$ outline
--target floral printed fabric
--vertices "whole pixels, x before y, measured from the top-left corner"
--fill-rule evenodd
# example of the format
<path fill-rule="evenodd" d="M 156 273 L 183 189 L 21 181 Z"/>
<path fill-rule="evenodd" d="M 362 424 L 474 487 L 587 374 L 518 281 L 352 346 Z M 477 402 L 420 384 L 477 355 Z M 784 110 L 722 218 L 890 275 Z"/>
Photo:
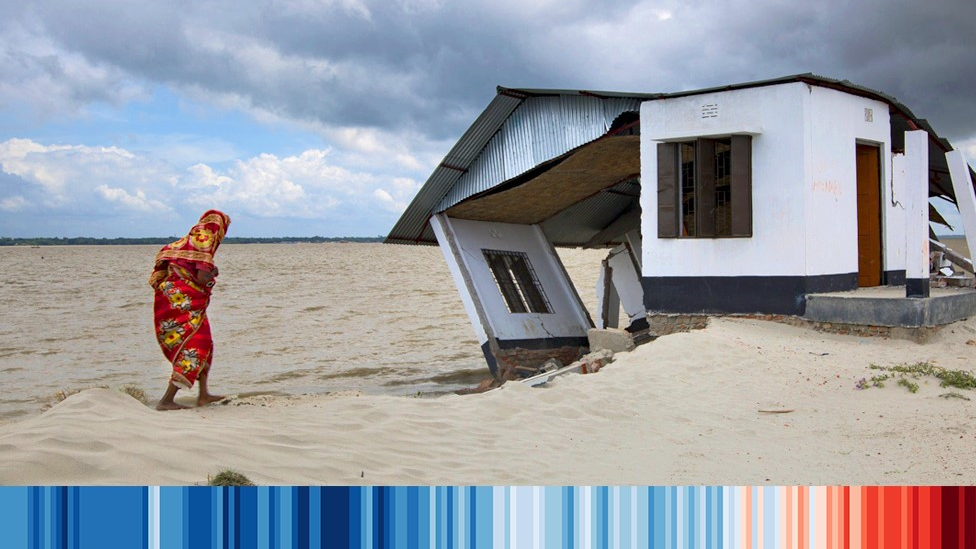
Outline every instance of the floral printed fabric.
<path fill-rule="evenodd" d="M 168 274 L 169 266 L 172 263 L 182 264 L 188 267 L 203 266 L 210 270 L 214 268 L 214 255 L 230 224 L 230 218 L 225 214 L 216 210 L 209 210 L 203 214 L 200 219 L 187 235 L 161 249 L 156 256 L 154 270 L 149 280 L 149 284 L 155 289 Z"/>
<path fill-rule="evenodd" d="M 186 271 L 176 266 L 172 266 L 167 277 L 158 285 L 155 295 L 154 311 L 156 336 L 163 353 L 172 366 L 171 381 L 177 386 L 187 389 L 191 388 L 201 372 L 209 366 L 213 351 L 213 344 L 209 322 L 206 312 L 210 297 L 210 288 L 202 288 L 188 279 Z"/>
<path fill-rule="evenodd" d="M 156 336 L 163 353 L 172 365 L 171 382 L 182 388 L 190 389 L 202 371 L 208 368 L 212 359 L 213 345 L 209 323 L 206 313 L 210 298 L 213 281 L 205 288 L 196 281 L 197 270 L 202 268 L 216 274 L 213 256 L 226 233 L 230 220 L 227 215 L 216 210 L 209 210 L 203 214 L 197 223 L 186 236 L 162 248 L 157 255 L 153 272 L 148 281 L 155 291 L 154 316 Z"/>

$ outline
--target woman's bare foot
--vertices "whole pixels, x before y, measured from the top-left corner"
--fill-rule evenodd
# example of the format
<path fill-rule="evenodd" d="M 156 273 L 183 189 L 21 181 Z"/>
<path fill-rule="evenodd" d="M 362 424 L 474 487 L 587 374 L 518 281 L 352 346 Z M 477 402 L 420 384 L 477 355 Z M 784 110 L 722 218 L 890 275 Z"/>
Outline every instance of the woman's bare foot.
<path fill-rule="evenodd" d="M 200 407 L 205 406 L 211 403 L 218 402 L 224 400 L 227 396 L 208 394 L 204 395 L 200 395 L 197 400 L 197 406 Z"/>
<path fill-rule="evenodd" d="M 164 395 L 156 405 L 155 410 L 163 411 L 185 409 L 190 407 L 177 403 L 174 399 L 178 390 L 177 386 L 170 382 Z"/>

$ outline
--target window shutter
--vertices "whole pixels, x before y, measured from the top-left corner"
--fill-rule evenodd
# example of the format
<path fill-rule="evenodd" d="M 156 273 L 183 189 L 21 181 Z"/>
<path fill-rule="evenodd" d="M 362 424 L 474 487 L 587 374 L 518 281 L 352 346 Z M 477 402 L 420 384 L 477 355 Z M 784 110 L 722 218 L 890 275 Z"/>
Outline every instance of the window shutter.
<path fill-rule="evenodd" d="M 699 138 L 696 144 L 697 190 L 696 195 L 697 215 L 696 219 L 697 237 L 716 237 L 715 224 L 715 163 L 715 142 L 711 139 Z"/>
<path fill-rule="evenodd" d="M 752 173 L 752 158 L 751 147 L 752 135 L 732 135 L 731 140 L 731 160 L 732 236 L 737 237 L 752 237 L 752 193 L 751 189 Z"/>
<path fill-rule="evenodd" d="M 658 180 L 658 193 L 657 197 L 658 203 L 658 238 L 676 238 L 678 234 L 677 186 L 678 172 L 677 145 L 673 143 L 658 143 L 657 148 Z"/>

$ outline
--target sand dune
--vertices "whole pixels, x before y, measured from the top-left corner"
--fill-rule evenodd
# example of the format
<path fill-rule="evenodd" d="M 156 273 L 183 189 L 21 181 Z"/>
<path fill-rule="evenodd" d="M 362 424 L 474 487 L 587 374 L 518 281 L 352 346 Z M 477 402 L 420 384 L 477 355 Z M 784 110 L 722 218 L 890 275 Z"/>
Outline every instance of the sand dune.
<path fill-rule="evenodd" d="M 203 483 L 221 469 L 236 469 L 260 484 L 318 485 L 339 484 L 816 484 L 971 484 L 976 461 L 976 391 L 959 391 L 974 400 L 939 397 L 947 392 L 934 379 L 922 380 L 917 394 L 889 382 L 884 388 L 855 389 L 856 381 L 874 375 L 870 363 L 886 366 L 921 361 L 952 369 L 971 369 L 976 353 L 976 320 L 949 325 L 925 345 L 903 340 L 830 335 L 770 322 L 715 318 L 706 330 L 668 336 L 621 355 L 597 374 L 563 376 L 538 389 L 515 383 L 485 394 L 431 398 L 344 395 L 287 397 L 235 397 L 227 404 L 175 412 L 157 412 L 118 391 L 95 389 L 76 394 L 36 418 L 0 426 L 0 484 L 96 484 L 166 485 Z"/>

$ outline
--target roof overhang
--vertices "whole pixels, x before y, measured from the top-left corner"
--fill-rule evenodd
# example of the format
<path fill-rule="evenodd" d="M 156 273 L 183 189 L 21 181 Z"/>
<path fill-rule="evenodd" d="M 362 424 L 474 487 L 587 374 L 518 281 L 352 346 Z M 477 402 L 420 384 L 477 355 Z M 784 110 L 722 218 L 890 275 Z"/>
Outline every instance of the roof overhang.
<path fill-rule="evenodd" d="M 568 208 L 640 175 L 640 135 L 613 136 L 609 135 L 586 144 L 540 165 L 526 173 L 489 190 L 473 196 L 446 210 L 448 217 L 473 220 L 525 224 L 540 224 Z"/>

